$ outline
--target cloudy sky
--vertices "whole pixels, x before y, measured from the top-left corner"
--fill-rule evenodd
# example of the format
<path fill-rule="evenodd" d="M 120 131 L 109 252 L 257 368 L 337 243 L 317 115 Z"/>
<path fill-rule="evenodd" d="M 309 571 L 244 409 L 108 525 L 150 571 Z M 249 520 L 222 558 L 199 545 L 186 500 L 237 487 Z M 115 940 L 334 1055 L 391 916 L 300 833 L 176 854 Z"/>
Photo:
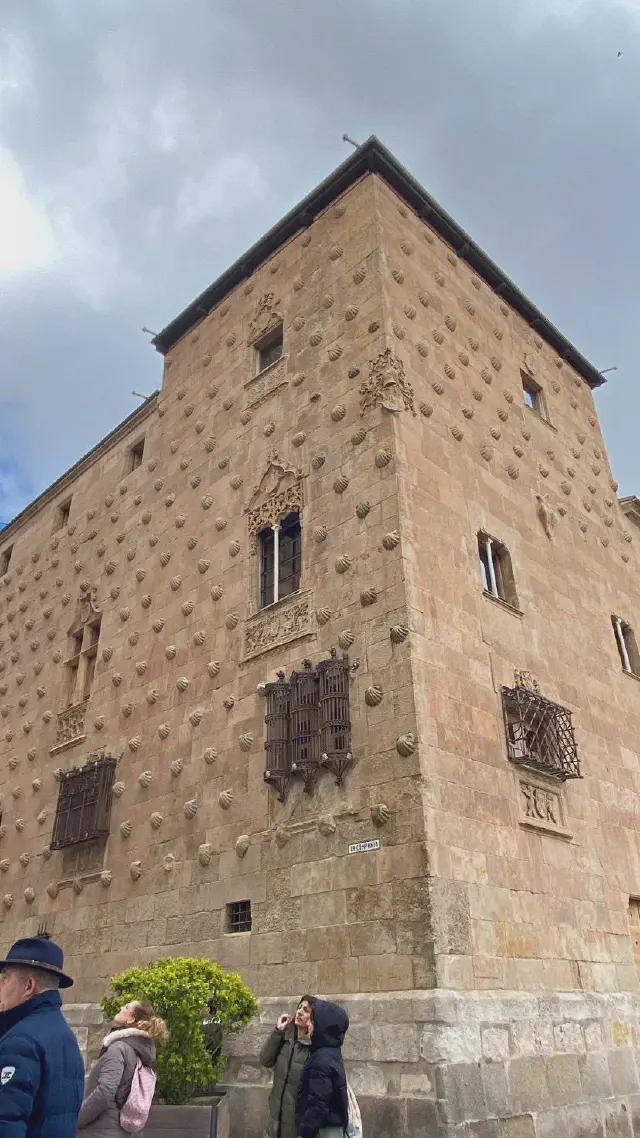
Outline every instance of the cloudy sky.
<path fill-rule="evenodd" d="M 161 360 L 139 328 L 160 328 L 347 155 L 343 131 L 360 141 L 374 132 L 597 367 L 618 366 L 597 398 L 615 472 L 624 493 L 640 492 L 640 463 L 636 423 L 640 415 L 633 328 L 638 319 L 640 124 L 640 0 L 143 0 L 0 0 L 0 520 L 8 520 L 137 405 L 130 391 L 149 393 L 161 382 Z"/>

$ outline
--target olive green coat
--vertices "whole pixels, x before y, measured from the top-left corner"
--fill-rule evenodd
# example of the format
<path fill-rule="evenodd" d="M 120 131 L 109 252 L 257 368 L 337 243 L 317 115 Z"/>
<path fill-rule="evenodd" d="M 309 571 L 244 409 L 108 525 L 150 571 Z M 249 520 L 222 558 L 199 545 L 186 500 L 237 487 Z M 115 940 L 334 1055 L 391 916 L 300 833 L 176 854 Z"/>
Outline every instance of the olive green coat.
<path fill-rule="evenodd" d="M 269 1100 L 269 1118 L 265 1132 L 265 1138 L 298 1138 L 295 1117 L 296 1097 L 302 1071 L 309 1055 L 310 1035 L 306 1042 L 296 1038 L 295 1026 L 290 1025 L 283 1034 L 274 1029 L 264 1044 L 260 1053 L 260 1064 L 274 1070 L 273 1085 Z"/>

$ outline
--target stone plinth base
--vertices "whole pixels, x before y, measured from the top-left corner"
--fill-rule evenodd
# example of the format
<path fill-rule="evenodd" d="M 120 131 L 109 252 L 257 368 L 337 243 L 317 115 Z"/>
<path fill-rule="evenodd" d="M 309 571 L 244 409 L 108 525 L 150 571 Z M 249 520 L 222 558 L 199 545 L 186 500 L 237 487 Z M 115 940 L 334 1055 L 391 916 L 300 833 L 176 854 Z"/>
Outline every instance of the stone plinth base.
<path fill-rule="evenodd" d="M 366 1138 L 597 1138 L 630 1138 L 640 1131 L 640 993 L 561 993 L 457 992 L 436 990 L 336 997 L 347 1009 L 352 1023 L 343 1049 L 348 1075 L 361 1104 Z M 278 1016 L 296 1001 L 263 999 L 261 1021 L 229 1042 L 230 1062 L 226 1073 L 232 1138 L 262 1138 L 270 1076 L 257 1063 L 258 1050 Z"/>

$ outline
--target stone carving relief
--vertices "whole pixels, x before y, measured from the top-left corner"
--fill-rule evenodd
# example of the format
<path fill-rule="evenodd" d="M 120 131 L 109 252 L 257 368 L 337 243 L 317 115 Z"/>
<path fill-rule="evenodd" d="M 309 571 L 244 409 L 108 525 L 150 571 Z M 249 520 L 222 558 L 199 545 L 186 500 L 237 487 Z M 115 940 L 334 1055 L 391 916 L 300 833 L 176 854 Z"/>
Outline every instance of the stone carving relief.
<path fill-rule="evenodd" d="M 277 612 L 258 616 L 246 622 L 244 633 L 244 660 L 250 659 L 281 645 L 314 633 L 313 616 L 310 594 L 303 596 L 296 594 L 289 603 L 283 603 Z"/>
<path fill-rule="evenodd" d="M 80 585 L 75 624 L 85 624 L 102 611 L 97 599 L 97 586 L 87 581 L 82 581 Z"/>
<path fill-rule="evenodd" d="M 264 293 L 258 302 L 254 315 L 250 323 L 248 340 L 249 344 L 253 344 L 260 340 L 272 330 L 282 323 L 282 314 L 279 306 L 281 302 L 275 296 L 273 292 Z"/>
<path fill-rule="evenodd" d="M 268 457 L 266 468 L 245 505 L 243 512 L 248 515 L 249 537 L 254 540 L 259 531 L 267 525 L 275 524 L 290 511 L 295 510 L 301 511 L 303 504 L 303 471 L 280 460 L 276 451 L 271 451 Z"/>
<path fill-rule="evenodd" d="M 566 838 L 570 838 L 566 825 L 562 791 L 525 778 L 518 778 L 518 804 L 520 816 L 520 824 L 528 828 L 543 830 Z"/>
<path fill-rule="evenodd" d="M 361 414 L 378 406 L 388 411 L 395 412 L 409 410 L 415 415 L 413 387 L 406 378 L 402 361 L 388 348 L 370 363 L 368 377 L 360 386 L 360 402 Z"/>

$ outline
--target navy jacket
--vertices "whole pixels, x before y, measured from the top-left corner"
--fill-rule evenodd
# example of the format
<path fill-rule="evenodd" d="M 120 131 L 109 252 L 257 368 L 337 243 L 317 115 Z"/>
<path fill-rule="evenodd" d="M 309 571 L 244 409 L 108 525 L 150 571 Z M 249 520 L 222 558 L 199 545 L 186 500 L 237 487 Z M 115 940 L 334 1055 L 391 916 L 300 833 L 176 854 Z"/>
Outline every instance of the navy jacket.
<path fill-rule="evenodd" d="M 77 1118 L 82 1101 L 84 1085 L 84 1067 L 78 1044 L 61 1011 L 61 998 L 58 991 L 47 991 L 8 1011 L 0 1013 L 0 1138 L 75 1138 Z"/>
<path fill-rule="evenodd" d="M 329 1126 L 347 1128 L 348 1117 L 347 1082 L 342 1059 L 341 1047 L 349 1025 L 348 1015 L 342 1007 L 334 1003 L 321 1000 L 313 1000 L 313 1031 L 309 1058 L 302 1072 L 296 1103 L 296 1123 L 300 1138 L 316 1138 L 320 1129 Z"/>

